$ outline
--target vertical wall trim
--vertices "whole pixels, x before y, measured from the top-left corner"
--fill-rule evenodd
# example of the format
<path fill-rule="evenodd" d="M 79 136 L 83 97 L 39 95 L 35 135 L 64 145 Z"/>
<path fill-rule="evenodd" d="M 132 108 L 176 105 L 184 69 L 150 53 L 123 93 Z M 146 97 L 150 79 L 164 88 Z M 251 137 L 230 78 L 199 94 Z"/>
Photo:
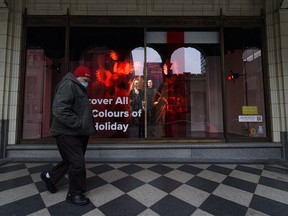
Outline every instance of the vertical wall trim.
<path fill-rule="evenodd" d="M 264 104 L 266 112 L 265 111 L 266 127 L 266 136 L 269 137 L 269 141 L 272 141 L 272 135 L 271 130 L 272 132 L 271 121 L 272 117 L 271 112 L 271 108 L 270 87 L 269 77 L 268 72 L 269 74 L 268 67 L 269 67 L 268 62 L 268 52 L 267 43 L 268 39 L 267 34 L 268 34 L 267 29 L 266 18 L 264 9 L 261 10 L 262 21 L 262 25 L 261 29 L 262 33 L 261 32 L 262 40 L 262 66 L 263 64 L 262 70 L 263 78 L 264 98 Z"/>
<path fill-rule="evenodd" d="M 144 65 L 143 69 L 144 79 L 144 92 L 145 108 L 145 114 L 144 116 L 146 124 L 144 124 L 145 129 L 143 130 L 145 131 L 144 138 L 147 139 L 147 132 L 148 128 L 147 123 L 147 114 L 148 116 L 147 109 L 147 78 L 147 29 L 148 28 L 144 27 L 144 33 L 143 31 L 144 37 Z"/>
<path fill-rule="evenodd" d="M 287 160 L 288 156 L 288 133 L 286 132 L 281 132 L 280 135 L 281 136 L 282 150 L 283 151 L 282 156 L 284 160 Z"/>
<path fill-rule="evenodd" d="M 227 143 L 227 121 L 227 97 L 225 89 L 226 89 L 226 78 L 225 67 L 225 63 L 224 56 L 225 58 L 224 37 L 223 16 L 222 9 L 221 7 L 220 12 L 220 50 L 221 72 L 221 76 L 222 84 L 221 82 L 222 94 L 222 109 L 223 123 L 223 127 L 224 137 Z"/>
<path fill-rule="evenodd" d="M 27 8 L 25 8 L 24 12 L 22 15 L 22 20 L 21 39 L 21 53 L 23 53 L 20 57 L 20 68 L 19 83 L 18 102 L 17 102 L 19 105 L 17 111 L 17 117 L 18 115 L 16 130 L 16 143 L 19 143 L 22 137 L 23 125 L 23 117 L 24 97 L 25 87 L 26 67 L 26 59 L 27 55 L 26 48 L 27 28 L 26 26 L 27 20 Z"/>
<path fill-rule="evenodd" d="M 6 120 L 0 120 L 0 158 L 5 158 L 6 156 L 6 147 L 8 143 L 8 128 L 9 124 L 7 123 L 10 121 Z"/>

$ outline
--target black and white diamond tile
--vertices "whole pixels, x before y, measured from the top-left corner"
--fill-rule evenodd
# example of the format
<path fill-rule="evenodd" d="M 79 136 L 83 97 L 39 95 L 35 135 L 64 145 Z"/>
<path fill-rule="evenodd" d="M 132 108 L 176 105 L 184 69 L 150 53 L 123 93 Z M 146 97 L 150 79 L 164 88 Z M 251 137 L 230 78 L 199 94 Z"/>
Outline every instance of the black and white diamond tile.
<path fill-rule="evenodd" d="M 175 215 L 180 216 L 191 215 L 196 209 L 197 208 L 171 195 L 168 195 L 166 196 L 158 202 L 156 203 L 152 206 L 150 208 L 154 211 L 160 215 L 174 216 Z"/>
<path fill-rule="evenodd" d="M 128 192 L 128 194 L 129 196 L 145 205 L 146 207 L 150 207 L 156 203 L 156 202 L 160 201 L 163 197 L 167 196 L 168 193 L 165 192 L 153 186 L 148 184 L 145 184 L 141 186 L 132 191 Z"/>
<path fill-rule="evenodd" d="M 210 196 L 210 193 L 204 191 L 194 187 L 184 184 L 182 184 L 182 185 L 170 193 L 172 196 L 177 197 L 177 198 L 186 202 L 191 205 L 198 207 Z"/>
<path fill-rule="evenodd" d="M 146 208 L 143 204 L 137 201 L 128 195 L 126 194 L 123 195 L 99 207 L 99 210 L 104 213 L 104 215 L 114 216 L 123 215 L 123 216 L 126 215 L 137 215 L 144 211 Z"/>
<path fill-rule="evenodd" d="M 226 199 L 216 196 L 212 194 L 201 204 L 200 209 L 213 215 L 218 216 L 237 216 L 243 216 L 245 215 L 247 211 L 247 207 L 245 206 Z"/>
<path fill-rule="evenodd" d="M 68 188 L 68 180 L 66 175 L 57 185 L 58 191 L 55 195 L 48 192 L 40 177 L 41 172 L 56 165 L 52 163 L 11 163 L 7 162 L 0 165 L 0 215 L 31 216 L 39 215 L 48 216 L 82 215 L 87 216 L 160 216 L 198 216 L 202 215 L 209 216 L 264 216 L 268 215 L 287 216 L 288 208 L 288 167 L 286 163 L 278 164 L 208 164 L 152 163 L 87 163 L 87 191 L 86 196 L 90 198 L 91 203 L 85 206 L 78 207 L 66 202 L 65 199 Z"/>

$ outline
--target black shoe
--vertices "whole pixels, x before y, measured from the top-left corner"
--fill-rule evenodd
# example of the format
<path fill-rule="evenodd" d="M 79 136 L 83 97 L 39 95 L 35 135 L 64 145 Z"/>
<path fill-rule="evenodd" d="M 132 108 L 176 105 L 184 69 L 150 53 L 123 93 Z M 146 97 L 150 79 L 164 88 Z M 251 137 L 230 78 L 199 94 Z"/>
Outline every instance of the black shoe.
<path fill-rule="evenodd" d="M 78 206 L 85 205 L 89 203 L 90 203 L 90 199 L 86 197 L 82 194 L 78 194 L 80 195 L 73 195 L 75 196 L 67 195 L 66 200 L 68 202 Z"/>
<path fill-rule="evenodd" d="M 56 193 L 57 192 L 57 188 L 56 187 L 51 181 L 51 179 L 46 177 L 46 175 L 47 171 L 43 171 L 40 176 L 43 181 L 45 182 L 47 190 L 52 193 Z"/>

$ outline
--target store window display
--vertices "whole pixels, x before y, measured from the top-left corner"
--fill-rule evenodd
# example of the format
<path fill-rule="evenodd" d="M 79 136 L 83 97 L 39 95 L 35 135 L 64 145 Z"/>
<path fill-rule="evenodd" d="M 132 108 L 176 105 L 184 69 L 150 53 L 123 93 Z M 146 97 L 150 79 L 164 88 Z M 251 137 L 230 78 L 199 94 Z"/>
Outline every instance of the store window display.
<path fill-rule="evenodd" d="M 252 87 L 249 83 L 262 73 L 261 69 L 252 79 L 252 71 L 256 68 L 261 68 L 261 58 L 255 56 L 262 49 L 256 44 L 258 49 L 252 61 L 250 50 L 240 55 L 243 65 L 242 70 L 246 69 L 247 76 L 240 76 L 235 83 L 223 83 L 223 73 L 231 70 L 236 71 L 238 66 L 232 62 L 236 59 L 237 49 L 231 49 L 238 44 L 227 39 L 233 35 L 233 31 L 224 31 L 227 36 L 225 58 L 225 72 L 221 71 L 221 64 L 219 32 L 214 30 L 209 31 L 193 30 L 148 29 L 144 35 L 143 28 L 112 28 L 70 27 L 69 40 L 69 55 L 64 56 L 65 44 L 65 28 L 60 31 L 62 40 L 58 39 L 52 47 L 46 40 L 43 34 L 40 38 L 36 37 L 43 32 L 43 28 L 29 28 L 27 36 L 27 59 L 23 123 L 22 139 L 40 139 L 50 136 L 47 129 L 50 125 L 50 103 L 54 96 L 54 88 L 68 70 L 80 64 L 87 65 L 93 73 L 91 84 L 87 90 L 91 105 L 97 133 L 92 139 L 106 138 L 165 139 L 194 139 L 221 138 L 225 137 L 224 116 L 228 117 L 228 130 L 231 135 L 243 136 L 242 131 L 249 131 L 254 133 L 254 128 L 260 128 L 258 136 L 266 136 L 265 113 L 265 107 L 262 100 L 263 88 L 262 79 L 257 79 L 259 85 Z M 231 110 L 230 90 L 241 83 L 245 77 L 248 84 L 246 89 L 249 94 L 244 97 L 244 102 L 239 101 L 237 109 Z M 263 117 L 263 123 L 239 123 L 238 118 L 242 114 L 239 107 L 247 110 L 254 106 Z M 223 84 L 229 89 L 227 101 L 223 101 Z M 257 101 L 257 105 L 252 104 L 253 93 Z M 223 105 L 227 103 L 227 113 L 223 113 Z M 37 118 L 31 117 L 32 112 L 37 113 Z M 245 93 L 244 89 L 239 93 L 241 98 Z M 255 44 L 253 37 L 248 45 Z M 31 103 L 35 111 L 31 112 Z M 39 94 L 33 96 L 32 92 Z"/>

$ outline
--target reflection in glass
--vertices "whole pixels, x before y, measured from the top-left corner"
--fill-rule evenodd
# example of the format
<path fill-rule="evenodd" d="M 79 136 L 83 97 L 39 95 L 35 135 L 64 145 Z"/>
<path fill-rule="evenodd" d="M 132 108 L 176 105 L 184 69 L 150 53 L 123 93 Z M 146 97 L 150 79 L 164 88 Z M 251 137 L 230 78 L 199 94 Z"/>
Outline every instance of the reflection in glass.
<path fill-rule="evenodd" d="M 265 113 L 261 41 L 261 31 L 257 29 L 237 29 L 230 28 L 224 29 L 224 64 L 225 76 L 231 73 L 237 74 L 231 82 L 222 83 L 219 36 L 217 31 L 210 31 L 166 29 L 147 29 L 146 45 L 144 48 L 144 28 L 110 28 L 74 27 L 70 28 L 68 69 L 65 68 L 65 28 L 35 27 L 29 27 L 27 31 L 24 105 L 22 138 L 27 139 L 50 137 L 49 131 L 51 114 L 50 110 L 54 92 L 58 82 L 68 71 L 72 71 L 79 65 L 87 65 L 93 72 L 93 80 L 88 90 L 95 120 L 95 126 L 98 132 L 95 138 L 146 138 L 161 139 L 169 136 L 176 139 L 187 138 L 223 138 L 223 111 L 222 104 L 226 105 L 227 129 L 228 137 L 263 137 L 267 136 Z M 137 109 L 132 109 L 133 101 L 131 94 L 136 79 L 138 83 L 138 90 L 143 92 Z M 244 121 L 248 116 L 257 119 L 254 121 Z M 225 103 L 222 103 L 222 94 L 225 95 Z M 224 85 L 226 92 L 221 92 Z M 58 34 L 48 34 L 52 31 Z"/>
<path fill-rule="evenodd" d="M 95 126 L 97 133 L 94 138 L 129 138 L 130 134 L 132 113 L 131 109 L 130 92 L 133 86 L 133 81 L 136 77 L 140 79 L 140 86 L 142 89 L 143 83 L 140 78 L 143 77 L 143 69 L 141 69 L 141 63 L 143 67 L 143 62 L 137 60 L 137 57 L 132 55 L 131 50 L 143 45 L 144 39 L 143 28 L 100 28 L 78 27 L 71 27 L 70 50 L 70 66 L 71 70 L 80 64 L 88 66 L 93 72 L 93 76 L 92 83 L 88 89 L 88 95 L 90 99 L 93 111 Z"/>
<path fill-rule="evenodd" d="M 227 95 L 227 114 L 228 122 L 227 127 L 228 133 L 228 137 L 233 138 L 256 137 L 263 137 L 267 136 L 266 131 L 266 119 L 264 97 L 263 74 L 262 68 L 261 35 L 261 31 L 259 28 L 251 29 L 241 29 L 227 28 L 225 31 L 225 71 L 231 73 L 238 74 L 231 81 L 227 81 L 226 89 Z M 231 43 L 231 39 L 237 37 L 239 39 L 233 43 Z"/>
<path fill-rule="evenodd" d="M 152 137 L 159 138 L 167 137 L 182 138 L 196 138 L 219 137 L 223 136 L 222 100 L 221 91 L 220 67 L 219 36 L 218 32 L 191 32 L 175 31 L 171 32 L 151 31 L 147 31 L 147 44 L 159 53 L 162 61 L 161 64 L 154 62 L 147 62 L 147 80 L 151 79 L 154 84 L 155 82 L 156 94 L 154 99 L 155 113 L 155 131 Z"/>
<path fill-rule="evenodd" d="M 63 69 L 64 62 L 65 28 L 57 27 L 49 27 L 45 28 L 41 27 L 27 27 L 26 56 L 26 68 L 25 75 L 24 100 L 22 134 L 22 139 L 35 139 L 51 137 L 50 132 L 51 107 L 54 89 L 64 73 L 64 67 Z M 49 33 L 54 32 L 54 35 Z"/>
<path fill-rule="evenodd" d="M 202 73 L 201 68 L 201 54 L 197 49 L 190 47 L 185 48 L 181 47 L 174 51 L 171 57 L 172 66 L 172 70 L 174 74 L 189 72 L 192 74 L 200 74 Z"/>

